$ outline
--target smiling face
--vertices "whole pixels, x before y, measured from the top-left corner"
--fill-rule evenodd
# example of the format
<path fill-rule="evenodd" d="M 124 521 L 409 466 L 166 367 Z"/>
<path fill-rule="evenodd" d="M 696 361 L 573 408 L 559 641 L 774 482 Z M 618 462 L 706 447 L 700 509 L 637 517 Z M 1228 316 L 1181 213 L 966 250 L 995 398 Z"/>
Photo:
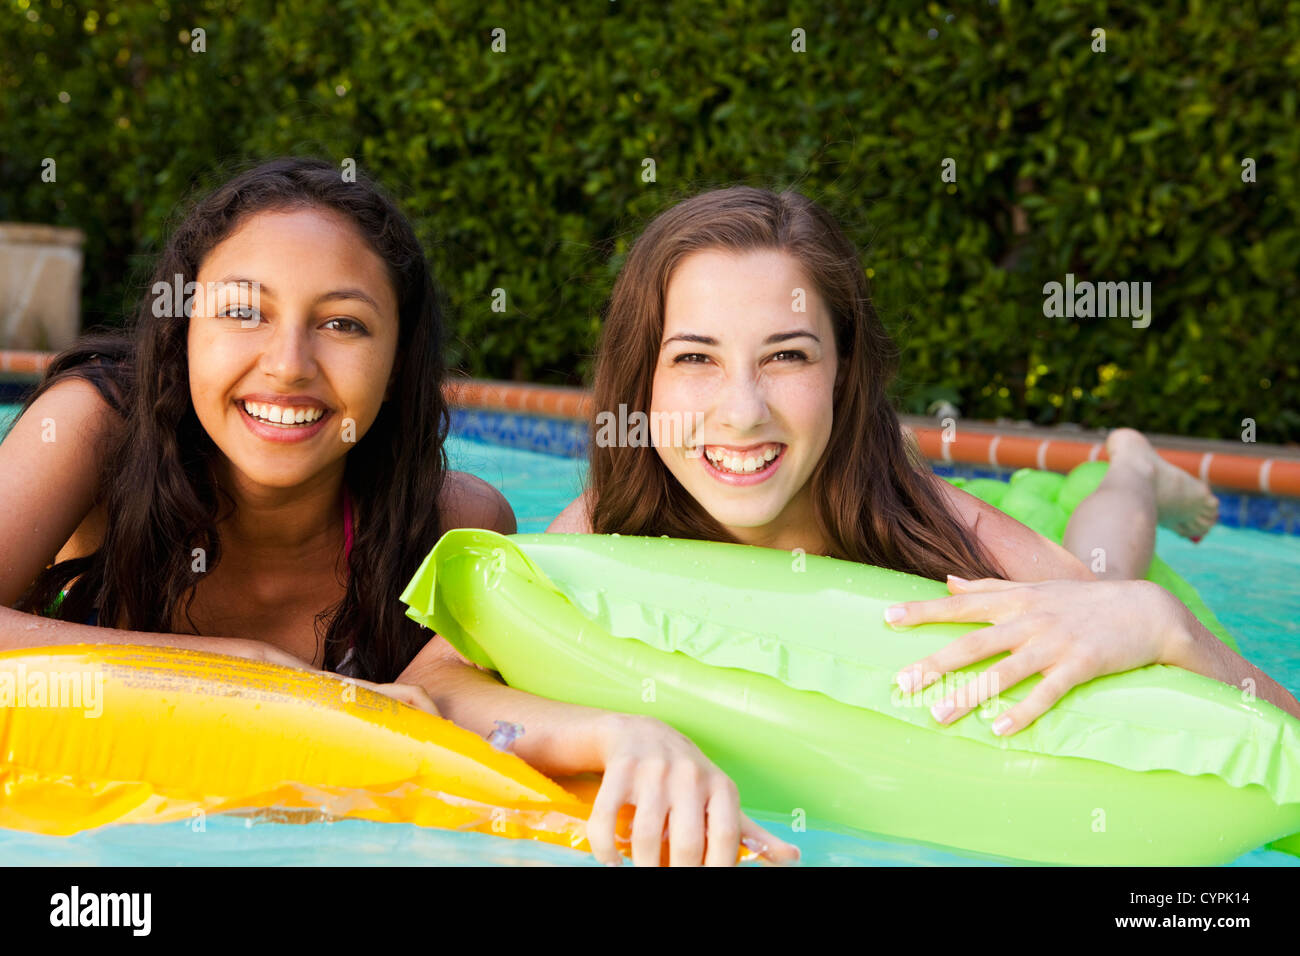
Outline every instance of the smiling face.
<path fill-rule="evenodd" d="M 345 216 L 327 209 L 256 212 L 211 251 L 200 266 L 188 330 L 188 357 L 191 398 L 200 423 L 229 462 L 235 481 L 261 488 L 292 489 L 341 468 L 345 454 L 365 434 L 379 413 L 393 368 L 398 336 L 398 302 L 384 263 Z"/>
<path fill-rule="evenodd" d="M 837 366 L 832 321 L 825 304 L 797 260 L 782 251 L 766 250 L 737 254 L 721 250 L 703 250 L 684 259 L 673 273 L 666 292 L 664 332 L 653 382 L 651 412 L 678 416 L 695 424 L 693 439 L 703 454 L 682 447 L 655 446 L 659 456 L 674 477 L 710 515 L 743 542 L 778 547 L 797 547 L 814 526 L 809 480 L 830 439 Z M 796 290 L 803 290 L 804 311 L 795 311 Z"/>

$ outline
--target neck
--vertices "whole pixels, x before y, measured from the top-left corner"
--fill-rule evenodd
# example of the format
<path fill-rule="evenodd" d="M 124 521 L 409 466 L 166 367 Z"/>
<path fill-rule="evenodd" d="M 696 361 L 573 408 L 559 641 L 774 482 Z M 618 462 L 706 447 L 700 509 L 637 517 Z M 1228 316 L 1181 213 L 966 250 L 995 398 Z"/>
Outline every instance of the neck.
<path fill-rule="evenodd" d="M 829 549 L 828 543 L 823 540 L 810 502 L 805 495 L 800 495 L 790 502 L 785 509 L 773 522 L 757 527 L 735 527 L 727 526 L 727 530 L 740 542 L 744 544 L 794 552 L 797 548 L 806 554 L 825 555 Z"/>
<path fill-rule="evenodd" d="M 234 500 L 236 508 L 221 527 L 223 546 L 260 563 L 295 563 L 317 549 L 333 552 L 341 545 L 340 501 L 343 487 L 343 460 L 338 465 L 293 488 L 270 488 L 252 483 L 227 465 L 218 471 L 221 486 Z"/>

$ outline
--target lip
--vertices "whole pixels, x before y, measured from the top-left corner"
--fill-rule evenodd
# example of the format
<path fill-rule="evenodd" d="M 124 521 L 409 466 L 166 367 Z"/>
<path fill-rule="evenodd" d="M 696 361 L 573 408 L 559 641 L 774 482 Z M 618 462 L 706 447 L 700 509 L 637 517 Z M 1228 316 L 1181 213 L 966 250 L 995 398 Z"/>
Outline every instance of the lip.
<path fill-rule="evenodd" d="M 303 404 L 293 405 L 288 399 L 300 396 L 286 396 L 277 401 L 266 398 L 249 396 L 234 403 L 245 424 L 254 435 L 269 442 L 286 444 L 303 442 L 311 439 L 320 433 L 333 414 L 332 410 L 326 409 L 323 415 L 311 425 L 287 426 L 263 422 L 249 415 L 243 405 L 243 401 L 262 401 L 287 407 L 305 407 L 324 408 L 319 403 L 308 405 Z"/>
<path fill-rule="evenodd" d="M 247 402 L 264 403 L 276 405 L 283 407 L 323 409 L 328 412 L 332 410 L 329 406 L 314 396 L 305 394 L 282 395 L 271 393 L 250 393 L 240 396 L 236 399 L 237 403 Z"/>
<path fill-rule="evenodd" d="M 707 474 L 721 483 L 733 486 L 750 486 L 760 484 L 771 478 L 779 468 L 788 449 L 788 445 L 776 442 L 764 442 L 742 447 L 738 447 L 705 442 L 700 444 L 701 451 L 698 458 Z M 739 475 L 723 471 L 714 466 L 702 449 L 708 447 L 725 448 L 730 451 L 741 452 L 755 449 L 774 444 L 781 444 L 781 450 L 768 467 L 761 471 L 745 475 Z"/>
<path fill-rule="evenodd" d="M 746 452 L 752 451 L 772 445 L 782 445 L 784 451 L 785 443 L 774 441 L 764 441 L 742 446 L 734 446 L 722 443 L 707 442 L 697 443 L 698 447 L 703 448 L 712 447 L 725 449 L 729 451 L 742 454 Z"/>

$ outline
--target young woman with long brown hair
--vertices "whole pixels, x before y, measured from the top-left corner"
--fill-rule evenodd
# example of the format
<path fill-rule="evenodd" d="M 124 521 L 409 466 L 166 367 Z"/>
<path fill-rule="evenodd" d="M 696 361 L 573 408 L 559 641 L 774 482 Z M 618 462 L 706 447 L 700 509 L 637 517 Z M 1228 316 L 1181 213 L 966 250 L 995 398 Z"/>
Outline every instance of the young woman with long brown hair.
<path fill-rule="evenodd" d="M 1157 662 L 1181 666 L 1237 686 L 1250 680 L 1258 695 L 1300 717 L 1300 703 L 1281 686 L 1220 643 L 1169 592 L 1144 580 L 1158 522 L 1196 538 L 1214 523 L 1217 503 L 1205 485 L 1161 460 L 1138 432 L 1123 428 L 1109 436 L 1109 473 L 1095 493 L 1076 508 L 1062 548 L 934 475 L 909 449 L 887 395 L 898 355 L 874 310 L 858 253 L 827 211 L 799 194 L 737 187 L 705 193 L 672 207 L 653 221 L 632 248 L 613 289 L 595 371 L 594 407 L 599 415 L 640 413 L 681 433 L 652 443 L 610 441 L 593 429 L 588 488 L 548 530 L 711 539 L 821 554 L 948 580 L 951 597 L 889 608 L 887 619 L 896 626 L 938 621 L 991 622 L 899 674 L 904 690 L 929 686 L 945 672 L 1010 652 L 965 700 L 952 696 L 934 707 L 935 720 L 955 721 L 996 692 L 1042 672 L 1042 683 L 994 724 L 995 733 L 1012 734 L 1033 722 L 1070 688 L 1098 676 Z M 1099 547 L 1106 552 L 1110 580 L 1097 580 L 1079 559 Z"/>
<path fill-rule="evenodd" d="M 186 647 L 341 673 L 376 683 L 379 690 L 486 734 L 500 718 L 525 725 L 515 752 L 552 776 L 605 771 L 587 834 L 598 859 L 617 861 L 615 820 L 624 803 L 636 806 L 631 835 L 636 862 L 657 864 L 667 817 L 674 863 L 734 863 L 741 838 L 780 861 L 798 854 L 741 815 L 736 788 L 685 737 L 658 721 L 563 704 L 512 690 L 464 662 L 406 617 L 398 595 L 444 530 L 466 526 L 512 533 L 516 523 L 505 498 L 478 478 L 447 470 L 441 309 L 420 243 L 396 204 L 363 176 L 346 182 L 335 165 L 316 159 L 278 159 L 245 171 L 194 203 L 167 240 L 129 334 L 89 336 L 59 356 L 0 446 L 0 650 L 74 643 L 117 643 Z"/>

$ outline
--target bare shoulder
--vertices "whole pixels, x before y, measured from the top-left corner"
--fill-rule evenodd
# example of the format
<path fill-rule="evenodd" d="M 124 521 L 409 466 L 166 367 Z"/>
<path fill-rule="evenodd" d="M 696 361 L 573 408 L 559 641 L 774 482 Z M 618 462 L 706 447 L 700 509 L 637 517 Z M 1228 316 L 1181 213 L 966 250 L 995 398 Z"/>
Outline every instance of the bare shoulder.
<path fill-rule="evenodd" d="M 937 476 L 932 476 L 936 487 L 948 505 L 951 513 L 971 531 L 1007 573 L 1009 580 L 1028 581 L 1063 579 L 1094 580 L 1095 576 L 1069 551 L 1010 516 Z"/>
<path fill-rule="evenodd" d="M 448 471 L 440 502 L 446 528 L 480 528 L 513 535 L 517 529 L 516 519 L 512 508 L 502 493 L 486 481 L 464 472 Z"/>
<path fill-rule="evenodd" d="M 71 494 L 83 513 L 88 508 L 111 440 L 120 434 L 124 421 L 92 384 L 81 378 L 71 377 L 56 383 L 40 395 L 11 427 L 0 446 L 0 482 L 10 494 L 0 494 L 0 500 L 17 503 L 26 500 L 16 496 L 25 490 L 32 500 L 25 503 L 35 505 L 35 499 L 51 498 L 55 500 Z"/>
<path fill-rule="evenodd" d="M 122 420 L 92 384 L 75 376 L 56 383 L 38 397 L 12 427 L 0 446 L 0 517 L 0 597 L 0 604 L 10 606 L 43 568 L 56 560 L 92 553 L 99 545 L 105 520 L 101 507 L 97 507 L 103 462 L 111 440 L 122 426 Z"/>
<path fill-rule="evenodd" d="M 23 417 L 23 420 L 52 418 L 56 425 L 66 425 L 77 429 L 79 439 L 106 434 L 120 427 L 123 420 L 95 386 L 88 380 L 75 376 L 69 376 L 52 385 L 35 400 Z"/>
<path fill-rule="evenodd" d="M 579 497 L 574 499 L 556 518 L 547 529 L 547 533 L 564 533 L 587 534 L 593 533 L 590 512 L 589 492 L 585 491 Z"/>

